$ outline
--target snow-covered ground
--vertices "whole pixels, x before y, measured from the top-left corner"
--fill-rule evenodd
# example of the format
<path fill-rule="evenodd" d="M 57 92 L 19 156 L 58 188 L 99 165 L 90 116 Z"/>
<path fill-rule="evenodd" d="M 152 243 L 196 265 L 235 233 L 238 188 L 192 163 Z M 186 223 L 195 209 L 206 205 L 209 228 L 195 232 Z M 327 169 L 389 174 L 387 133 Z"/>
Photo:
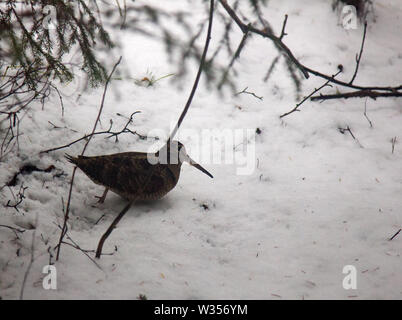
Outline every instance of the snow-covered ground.
<path fill-rule="evenodd" d="M 240 92 L 245 87 L 264 99 L 245 94 L 234 95 L 228 92 L 221 96 L 201 82 L 183 126 L 182 141 L 190 154 L 215 176 L 211 179 L 194 168 L 184 164 L 179 184 L 163 200 L 137 204 L 131 208 L 105 243 L 103 256 L 96 264 L 80 251 L 64 244 L 57 267 L 57 290 L 44 290 L 42 269 L 49 263 L 48 248 L 57 244 L 63 219 L 63 202 L 67 199 L 72 167 L 63 157 L 65 151 L 73 155 L 81 153 L 83 142 L 49 154 L 38 154 L 42 150 L 68 143 L 91 131 L 100 105 L 103 88 L 93 89 L 83 94 L 78 101 L 76 96 L 64 97 L 64 118 L 56 95 L 45 106 L 35 105 L 22 121 L 19 153 L 10 153 L 0 165 L 0 180 L 4 185 L 23 164 L 29 163 L 44 169 L 52 165 L 57 168 L 50 172 L 35 172 L 20 176 L 17 186 L 0 190 L 0 224 L 27 230 L 17 236 L 9 229 L 0 226 L 0 296 L 4 299 L 17 299 L 31 258 L 32 236 L 34 236 L 34 260 L 25 284 L 24 299 L 135 299 L 141 294 L 153 299 L 402 299 L 402 234 L 389 241 L 402 225 L 402 144 L 402 99 L 359 99 L 307 102 L 301 106 L 302 110 L 280 120 L 279 116 L 295 106 L 295 89 L 283 64 L 278 65 L 267 84 L 262 79 L 277 53 L 271 42 L 253 36 L 237 63 L 239 73 L 236 83 Z M 121 31 L 123 63 L 118 67 L 124 79 L 111 82 L 98 130 L 107 130 L 111 118 L 117 131 L 128 121 L 116 113 L 127 116 L 140 109 L 130 128 L 142 134 L 155 135 L 157 129 L 168 132 L 181 112 L 190 90 L 195 73 L 190 73 L 180 88 L 167 77 L 150 87 L 140 86 L 123 75 L 127 69 L 136 80 L 152 74 L 159 77 L 175 72 L 174 66 L 167 62 L 162 45 L 144 37 Z M 329 74 L 335 73 L 337 64 L 344 64 L 345 72 L 338 77 L 349 81 L 355 68 L 355 56 L 361 45 L 362 25 L 355 30 L 343 30 L 328 2 L 316 0 L 302 1 L 271 1 L 263 13 L 279 34 L 285 13 L 289 15 L 285 42 L 304 64 Z M 369 25 L 363 56 L 355 83 L 363 85 L 397 85 L 401 83 L 402 55 L 402 6 L 399 0 L 375 1 L 376 22 Z M 68 236 L 83 249 L 95 249 L 100 237 L 126 202 L 111 192 L 103 205 L 92 207 L 103 190 L 88 179 L 81 171 L 77 171 L 72 197 Z M 239 163 L 210 163 L 199 150 L 208 151 L 208 145 L 202 145 L 201 131 L 217 129 L 245 133 L 248 128 L 254 133 L 258 127 L 261 131 L 247 149 L 254 169 L 249 175 L 238 175 Z M 146 151 L 153 141 L 143 141 L 131 135 L 119 135 L 119 143 L 98 135 L 90 143 L 85 155 L 97 155 L 128 151 Z M 195 25 L 206 17 L 196 4 L 178 0 L 163 3 L 167 9 L 192 5 Z M 343 268 L 349 264 L 356 268 L 357 289 L 345 290 Z M 24 183 L 25 197 L 17 210 L 5 206 Z M 303 82 L 303 94 L 308 94 L 324 80 L 312 77 Z M 241 159 L 241 136 L 234 140 L 235 159 Z M 341 134 L 338 128 L 349 127 L 356 139 L 347 132 Z M 213 35 L 210 53 L 218 45 Z M 229 60 L 222 56 L 221 63 L 225 66 Z M 391 140 L 397 138 L 393 154 Z M 187 136 L 184 129 L 196 130 Z M 367 114 L 373 126 L 364 115 L 365 102 Z M 336 87 L 323 90 L 333 93 Z M 109 70 L 115 61 L 109 60 Z M 63 171 L 66 175 L 53 177 Z"/>

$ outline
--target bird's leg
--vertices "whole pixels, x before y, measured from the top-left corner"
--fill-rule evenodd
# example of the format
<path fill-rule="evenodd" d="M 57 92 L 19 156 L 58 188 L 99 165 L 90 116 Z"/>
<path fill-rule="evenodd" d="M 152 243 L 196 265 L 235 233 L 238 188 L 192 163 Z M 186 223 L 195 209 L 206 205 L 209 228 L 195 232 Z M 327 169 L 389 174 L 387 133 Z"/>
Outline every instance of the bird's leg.
<path fill-rule="evenodd" d="M 106 187 L 103 194 L 101 195 L 103 196 L 94 196 L 99 199 L 98 202 L 99 203 L 101 204 L 104 203 L 106 196 L 109 190 L 110 189 Z"/>

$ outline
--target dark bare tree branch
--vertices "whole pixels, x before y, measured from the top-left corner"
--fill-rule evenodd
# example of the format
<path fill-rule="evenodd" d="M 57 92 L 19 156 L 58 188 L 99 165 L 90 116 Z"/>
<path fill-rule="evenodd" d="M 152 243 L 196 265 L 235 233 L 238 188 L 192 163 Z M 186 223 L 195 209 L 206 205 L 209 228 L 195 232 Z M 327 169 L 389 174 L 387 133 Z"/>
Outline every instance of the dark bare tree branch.
<path fill-rule="evenodd" d="M 332 94 L 325 95 L 321 94 L 317 96 L 312 96 L 311 101 L 338 99 L 361 98 L 368 97 L 372 99 L 375 100 L 380 97 L 388 98 L 391 97 L 402 97 L 402 92 L 398 91 L 392 92 L 381 92 L 367 89 L 351 92 Z"/>
<path fill-rule="evenodd" d="M 367 22 L 365 22 L 364 26 L 364 30 L 363 35 L 362 42 L 360 50 L 359 55 L 356 56 L 356 67 L 353 75 L 351 80 L 349 84 L 352 84 L 357 74 L 359 68 L 360 62 L 362 55 L 365 41 L 367 28 Z"/>
<path fill-rule="evenodd" d="M 323 85 L 319 87 L 314 89 L 309 95 L 305 97 L 298 103 L 296 105 L 293 109 L 281 115 L 280 118 L 282 118 L 296 111 L 300 111 L 299 108 L 301 105 L 316 93 L 318 92 L 325 87 L 330 86 L 330 82 L 328 79 Z M 334 75 L 333 74 L 332 78 L 335 78 L 338 74 L 342 72 L 343 69 L 339 66 L 338 68 L 339 68 L 338 72 Z"/>
<path fill-rule="evenodd" d="M 239 17 L 234 10 L 228 3 L 227 0 L 218 0 L 228 14 L 238 26 L 244 34 L 249 32 L 257 34 L 272 41 L 275 45 L 303 74 L 308 79 L 310 74 L 311 74 L 324 79 L 331 83 L 353 89 L 360 90 L 356 93 L 349 93 L 338 95 L 332 95 L 312 97 L 312 101 L 319 100 L 323 97 L 326 97 L 323 99 L 331 99 L 357 97 L 370 97 L 374 99 L 378 97 L 398 97 L 402 96 L 402 85 L 392 87 L 390 86 L 364 86 L 354 85 L 353 82 L 355 80 L 359 67 L 363 51 L 366 35 L 367 26 L 365 25 L 361 48 L 359 54 L 356 59 L 356 69 L 350 82 L 347 82 L 334 78 L 334 76 L 328 75 L 303 65 L 293 54 L 289 48 L 284 44 L 282 40 L 285 34 L 285 29 L 287 20 L 287 16 L 285 16 L 280 36 L 275 36 L 270 28 L 269 29 L 266 25 L 264 29 L 259 29 L 249 24 L 244 23 Z"/>
<path fill-rule="evenodd" d="M 61 244 L 66 233 L 67 229 L 67 222 L 69 218 L 69 212 L 71 200 L 72 191 L 74 180 L 75 175 L 77 167 L 74 167 L 70 183 L 69 195 L 68 196 L 66 211 L 65 212 L 63 225 L 58 244 L 56 257 L 56 261 L 58 261 L 60 253 L 61 248 Z M 84 155 L 86 149 L 95 131 L 101 115 L 103 110 L 105 98 L 108 86 L 112 76 L 117 67 L 120 63 L 122 59 L 121 56 L 114 66 L 107 79 L 105 85 L 101 103 L 100 107 L 91 135 L 84 146 L 81 156 Z"/>
<path fill-rule="evenodd" d="M 283 43 L 281 38 L 282 34 L 278 37 L 272 33 L 266 28 L 262 30 L 256 28 L 251 25 L 246 24 L 240 19 L 232 8 L 228 4 L 226 0 L 219 0 L 219 1 L 226 11 L 236 23 L 244 34 L 248 32 L 256 33 L 265 38 L 268 38 L 275 43 L 276 46 L 290 59 L 303 74 L 305 78 L 309 78 L 309 74 L 305 67 L 295 58 L 293 54 L 287 46 Z M 286 25 L 284 22 L 284 27 Z M 284 29 L 283 32 L 284 34 Z"/>

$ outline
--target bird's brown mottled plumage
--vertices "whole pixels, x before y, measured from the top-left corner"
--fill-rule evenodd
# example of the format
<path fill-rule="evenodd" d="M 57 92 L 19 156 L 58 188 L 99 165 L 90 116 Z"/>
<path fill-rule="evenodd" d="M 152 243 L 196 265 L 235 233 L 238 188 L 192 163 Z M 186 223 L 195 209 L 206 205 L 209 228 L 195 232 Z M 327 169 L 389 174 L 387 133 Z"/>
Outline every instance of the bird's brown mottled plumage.
<path fill-rule="evenodd" d="M 180 173 L 181 162 L 176 165 L 150 164 L 145 153 L 131 152 L 89 157 L 80 156 L 76 157 L 66 156 L 69 161 L 73 163 L 79 168 L 95 183 L 108 188 L 125 199 L 132 200 L 135 198 L 138 200 L 156 200 L 161 198 L 176 186 Z"/>
<path fill-rule="evenodd" d="M 140 152 L 127 152 L 123 153 L 89 157 L 83 156 L 74 157 L 66 155 L 67 159 L 79 168 L 94 182 L 107 188 L 104 195 L 105 197 L 108 189 L 128 200 L 157 200 L 164 196 L 175 187 L 179 179 L 182 160 L 175 161 L 179 163 L 161 163 L 151 164 L 148 158 L 149 154 Z M 185 147 L 179 142 L 174 142 L 177 150 Z M 188 158 L 191 164 L 197 167 L 202 171 L 205 170 Z M 159 153 L 154 154 L 157 158 Z M 212 177 L 208 172 L 207 174 Z"/>

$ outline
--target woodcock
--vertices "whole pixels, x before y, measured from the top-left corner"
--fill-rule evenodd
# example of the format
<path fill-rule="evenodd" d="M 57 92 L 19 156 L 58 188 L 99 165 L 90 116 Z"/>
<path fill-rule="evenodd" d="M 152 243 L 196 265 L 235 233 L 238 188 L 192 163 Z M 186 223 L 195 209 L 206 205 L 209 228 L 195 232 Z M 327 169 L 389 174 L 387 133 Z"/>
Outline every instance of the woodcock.
<path fill-rule="evenodd" d="M 180 176 L 181 165 L 185 161 L 203 172 L 212 178 L 211 174 L 187 155 L 184 145 L 177 141 L 172 141 L 170 144 L 163 147 L 156 153 L 132 152 L 128 152 L 99 156 L 88 157 L 84 156 L 73 157 L 66 154 L 66 158 L 80 169 L 95 183 L 105 187 L 105 191 L 101 197 L 99 197 L 99 202 L 103 203 L 109 190 L 128 200 L 157 200 L 163 197 L 176 186 Z"/>

